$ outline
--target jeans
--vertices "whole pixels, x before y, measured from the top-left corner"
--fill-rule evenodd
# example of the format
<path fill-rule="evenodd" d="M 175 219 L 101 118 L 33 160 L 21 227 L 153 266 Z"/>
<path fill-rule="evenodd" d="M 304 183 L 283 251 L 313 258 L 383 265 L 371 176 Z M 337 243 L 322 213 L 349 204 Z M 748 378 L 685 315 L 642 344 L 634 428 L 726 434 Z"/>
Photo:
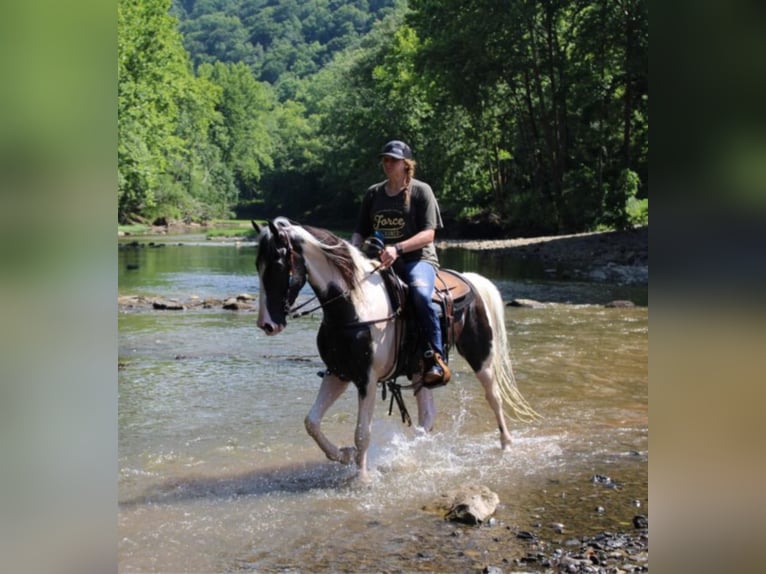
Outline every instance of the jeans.
<path fill-rule="evenodd" d="M 444 357 L 442 342 L 442 336 L 437 306 L 431 302 L 435 286 L 436 270 L 432 264 L 424 261 L 414 261 L 412 262 L 404 262 L 400 268 L 400 276 L 409 285 L 409 296 L 414 308 L 418 322 L 426 340 L 434 351 Z"/>

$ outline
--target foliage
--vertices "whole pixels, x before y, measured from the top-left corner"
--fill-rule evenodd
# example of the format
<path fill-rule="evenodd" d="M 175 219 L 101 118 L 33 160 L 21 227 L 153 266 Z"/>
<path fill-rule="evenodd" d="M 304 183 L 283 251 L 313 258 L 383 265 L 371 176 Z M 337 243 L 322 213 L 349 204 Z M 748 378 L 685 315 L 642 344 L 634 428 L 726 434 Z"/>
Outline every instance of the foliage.
<path fill-rule="evenodd" d="M 615 225 L 618 228 L 623 229 L 648 224 L 648 199 L 637 199 L 637 195 L 640 184 L 640 180 L 638 174 L 630 170 L 625 170 L 621 173 L 618 183 L 618 196 L 620 199 L 624 198 L 624 202 L 621 209 L 616 210 L 618 215 Z"/>
<path fill-rule="evenodd" d="M 169 14 L 170 0 L 120 0 L 118 4 L 119 55 L 118 61 L 118 218 L 122 223 L 137 219 L 155 220 L 160 218 L 200 220 L 229 215 L 240 194 L 254 196 L 263 165 L 270 166 L 270 136 L 263 121 L 273 104 L 269 89 L 255 81 L 248 67 L 243 63 L 206 65 L 195 75 L 182 43 L 176 20 Z"/>
<path fill-rule="evenodd" d="M 174 20 L 168 14 L 169 0 L 120 0 L 118 7 L 119 52 L 118 57 L 118 214 L 120 221 L 127 222 L 139 215 L 151 218 L 163 215 L 166 207 L 171 210 L 166 214 L 175 217 L 194 215 L 196 205 L 208 205 L 215 194 L 206 180 L 207 173 L 216 169 L 218 158 L 207 137 L 209 129 L 217 122 L 214 106 L 220 96 L 211 85 L 194 78 Z"/>
<path fill-rule="evenodd" d="M 217 61 L 214 65 L 204 64 L 198 70 L 199 76 L 222 88 L 223 92 L 218 108 L 222 116 L 220 128 L 213 135 L 215 143 L 221 151 L 224 162 L 230 170 L 240 195 L 246 198 L 254 198 L 257 194 L 257 184 L 261 176 L 261 167 L 272 168 L 271 148 L 272 144 L 269 129 L 269 114 L 273 106 L 273 96 L 269 87 L 256 81 L 248 67 L 244 63 L 226 64 Z M 235 195 L 226 199 L 230 200 L 237 199 Z"/>
<path fill-rule="evenodd" d="M 208 239 L 217 238 L 244 238 L 251 239 L 256 237 L 255 229 L 249 223 L 248 227 L 226 228 L 214 228 L 206 231 L 205 235 Z"/>
<path fill-rule="evenodd" d="M 645 4 L 639 0 L 625 0 L 613 3 L 576 1 L 499 3 L 488 0 L 412 0 L 414 26 L 420 31 L 423 46 L 418 55 L 419 69 L 444 89 L 452 103 L 465 107 L 482 133 L 475 134 L 485 155 L 481 165 L 492 176 L 481 184 L 490 186 L 492 200 L 508 218 L 526 217 L 522 211 L 534 206 L 524 226 L 559 232 L 588 229 L 600 221 L 608 190 L 617 198 L 622 192 L 624 170 L 647 173 L 648 63 L 648 21 Z M 621 226 L 624 215 L 612 205 L 612 219 Z"/>
<path fill-rule="evenodd" d="M 531 235 L 627 227 L 648 222 L 648 8 L 645 0 L 554 0 L 545 2 L 477 0 L 177 0 L 119 0 L 119 201 L 121 221 L 150 217 L 209 218 L 235 211 L 265 217 L 282 214 L 311 223 L 342 226 L 353 220 L 364 188 L 383 177 L 376 156 L 383 142 L 396 137 L 410 142 L 418 162 L 417 176 L 432 184 L 447 222 L 497 220 L 507 233 Z"/>

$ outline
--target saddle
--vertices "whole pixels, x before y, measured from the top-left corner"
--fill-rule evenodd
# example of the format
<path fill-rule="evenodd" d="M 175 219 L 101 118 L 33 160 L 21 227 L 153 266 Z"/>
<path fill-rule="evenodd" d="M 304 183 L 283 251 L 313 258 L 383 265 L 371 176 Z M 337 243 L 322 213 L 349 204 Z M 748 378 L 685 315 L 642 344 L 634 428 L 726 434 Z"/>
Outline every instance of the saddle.
<path fill-rule="evenodd" d="M 396 322 L 396 357 L 393 369 L 382 381 L 388 381 L 404 374 L 410 379 L 419 367 L 421 340 L 417 324 L 407 305 L 408 287 L 391 268 L 381 270 L 392 306 L 400 317 Z M 461 320 L 463 310 L 473 301 L 475 294 L 472 287 L 459 272 L 447 269 L 438 269 L 432 300 L 439 308 L 445 359 L 448 362 L 449 350 L 455 339 L 455 324 Z"/>

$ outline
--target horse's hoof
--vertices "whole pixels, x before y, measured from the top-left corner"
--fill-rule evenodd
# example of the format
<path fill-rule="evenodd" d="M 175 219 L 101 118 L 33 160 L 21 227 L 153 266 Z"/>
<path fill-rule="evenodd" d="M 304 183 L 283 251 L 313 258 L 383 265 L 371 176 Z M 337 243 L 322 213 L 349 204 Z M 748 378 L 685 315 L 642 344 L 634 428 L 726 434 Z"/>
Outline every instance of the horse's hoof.
<path fill-rule="evenodd" d="M 512 442 L 510 438 L 505 439 L 504 437 L 502 440 L 501 438 L 501 447 L 502 451 L 506 452 L 510 451 L 512 446 Z"/>
<path fill-rule="evenodd" d="M 357 487 L 361 489 L 369 489 L 373 484 L 372 478 L 368 475 L 364 475 L 357 478 Z"/>
<path fill-rule="evenodd" d="M 339 461 L 341 464 L 348 465 L 355 462 L 357 449 L 354 447 L 344 447 L 340 449 L 340 456 Z"/>
<path fill-rule="evenodd" d="M 368 471 L 360 471 L 356 476 L 354 482 L 355 486 L 359 488 L 366 488 L 371 486 L 373 481 L 371 476 Z"/>

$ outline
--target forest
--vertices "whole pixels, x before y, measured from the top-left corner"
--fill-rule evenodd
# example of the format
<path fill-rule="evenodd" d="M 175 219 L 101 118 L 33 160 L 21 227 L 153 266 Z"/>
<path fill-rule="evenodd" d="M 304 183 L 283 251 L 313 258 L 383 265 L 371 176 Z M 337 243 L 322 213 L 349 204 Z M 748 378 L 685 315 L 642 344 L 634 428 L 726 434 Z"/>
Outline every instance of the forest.
<path fill-rule="evenodd" d="M 286 216 L 308 224 L 341 227 L 353 222 L 365 188 L 383 178 L 377 155 L 386 140 L 401 139 L 411 144 L 417 164 L 417 176 L 434 187 L 449 233 L 463 236 L 538 235 L 627 228 L 648 223 L 648 5 L 641 0 L 118 0 L 118 223 L 165 221 L 205 222 L 213 219 Z"/>

